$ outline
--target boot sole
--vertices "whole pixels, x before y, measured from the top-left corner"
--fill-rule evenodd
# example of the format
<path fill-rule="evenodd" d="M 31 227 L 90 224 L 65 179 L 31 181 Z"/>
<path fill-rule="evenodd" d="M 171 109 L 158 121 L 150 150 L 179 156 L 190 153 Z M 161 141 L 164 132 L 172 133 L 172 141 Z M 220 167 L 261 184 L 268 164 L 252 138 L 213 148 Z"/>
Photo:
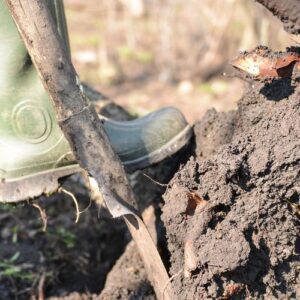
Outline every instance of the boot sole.
<path fill-rule="evenodd" d="M 60 186 L 59 179 L 81 171 L 81 167 L 78 164 L 41 172 L 31 175 L 9 180 L 3 180 L 0 184 L 0 203 L 14 203 L 37 197 L 43 194 L 48 195 L 57 191 Z M 192 129 L 189 125 L 165 145 L 159 149 L 138 159 L 124 162 L 125 171 L 131 173 L 139 169 L 145 168 L 162 160 L 167 157 L 169 157 L 185 146 L 192 136 Z"/>
<path fill-rule="evenodd" d="M 14 203 L 19 202 L 23 200 L 30 199 L 34 198 L 43 194 L 48 195 L 58 190 L 60 185 L 58 179 L 67 176 L 71 175 L 80 171 L 82 169 L 77 165 L 72 165 L 70 166 L 62 167 L 57 169 L 40 172 L 33 175 L 26 176 L 17 178 L 12 180 L 5 180 L 0 183 L 0 202 L 5 203 Z"/>
<path fill-rule="evenodd" d="M 192 136 L 193 132 L 191 126 L 187 125 L 183 130 L 166 144 L 162 147 L 155 151 L 138 159 L 124 162 L 123 164 L 127 173 L 131 173 L 139 169 L 143 169 L 161 161 L 166 158 L 171 156 L 179 150 L 185 146 Z"/>

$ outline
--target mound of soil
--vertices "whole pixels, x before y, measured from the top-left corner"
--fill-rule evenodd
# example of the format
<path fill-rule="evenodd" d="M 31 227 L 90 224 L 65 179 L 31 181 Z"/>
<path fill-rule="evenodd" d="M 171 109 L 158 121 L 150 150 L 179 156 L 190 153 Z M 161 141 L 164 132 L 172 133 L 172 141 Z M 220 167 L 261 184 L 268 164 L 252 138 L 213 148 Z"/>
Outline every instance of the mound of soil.
<path fill-rule="evenodd" d="M 155 207 L 155 218 L 150 227 L 153 231 L 163 258 L 172 276 L 172 284 L 178 299 L 300 299 L 300 268 L 299 205 L 300 183 L 300 86 L 286 78 L 272 83 L 256 83 L 240 101 L 237 110 L 226 113 L 211 110 L 194 126 L 196 146 L 192 156 L 193 144 L 165 162 L 146 171 L 151 180 L 139 172 L 131 176 L 131 181 L 139 198 L 140 212 L 150 205 Z M 62 195 L 54 195 L 52 200 L 47 199 L 47 210 L 50 214 L 48 234 L 40 233 L 40 222 L 30 207 L 17 207 L 13 212 L 9 210 L 2 214 L 1 240 L 0 257 L 9 267 L 17 267 L 24 271 L 21 275 L 0 276 L 0 295 L 6 299 L 24 299 L 37 294 L 40 276 L 45 273 L 44 293 L 46 298 L 63 300 L 108 299 L 156 299 L 141 260 L 133 241 L 126 246 L 130 238 L 122 222 L 111 221 L 106 212 L 102 212 L 100 220 L 96 217 L 97 211 L 82 215 L 80 227 L 72 223 L 74 216 L 73 203 Z M 88 205 L 89 199 L 76 180 L 72 178 L 64 184 Z M 164 206 L 160 199 L 166 187 L 155 182 L 168 182 L 180 164 L 186 162 L 171 180 L 164 195 Z M 50 210 L 57 211 L 59 207 L 60 213 L 56 220 Z M 164 244 L 165 229 L 170 258 Z M 160 209 L 165 227 L 159 221 Z M 11 257 L 16 253 L 19 255 L 13 261 Z M 24 279 L 29 274 L 33 280 Z M 10 228 L 17 228 L 17 234 Z M 56 231 L 51 235 L 49 231 Z"/>
<path fill-rule="evenodd" d="M 171 270 L 173 287 L 179 299 L 300 299 L 300 244 L 299 229 L 300 159 L 300 87 L 291 83 L 288 78 L 270 83 L 256 83 L 239 102 L 237 112 L 218 113 L 214 110 L 208 111 L 204 118 L 195 126 L 196 142 L 196 154 L 173 178 L 164 196 L 165 203 L 162 217 L 167 230 L 168 246 L 171 256 Z"/>

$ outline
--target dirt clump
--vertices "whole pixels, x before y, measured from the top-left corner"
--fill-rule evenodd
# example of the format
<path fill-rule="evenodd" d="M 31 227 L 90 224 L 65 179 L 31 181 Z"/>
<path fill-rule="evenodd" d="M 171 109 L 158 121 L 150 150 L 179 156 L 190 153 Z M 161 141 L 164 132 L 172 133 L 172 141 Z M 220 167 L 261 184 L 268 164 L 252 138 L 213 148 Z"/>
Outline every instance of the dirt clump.
<path fill-rule="evenodd" d="M 128 245 L 124 253 L 115 265 L 112 271 L 108 275 L 107 279 L 107 283 L 98 300 L 126 299 L 149 300 L 155 300 L 156 298 L 152 287 L 147 278 L 146 272 L 136 246 L 132 240 Z"/>
<path fill-rule="evenodd" d="M 215 154 L 219 147 L 230 142 L 232 138 L 234 132 L 235 116 L 236 115 L 234 111 L 228 112 L 217 112 L 214 108 L 207 111 L 203 118 L 197 122 L 194 129 L 197 142 L 197 146 L 196 151 L 198 157 L 205 158 L 213 154 Z"/>
<path fill-rule="evenodd" d="M 286 31 L 292 34 L 299 34 L 300 32 L 300 11 L 299 2 L 296 0 L 287 0 L 283 2 L 279 0 L 256 0 L 263 5 L 268 9 L 283 22 L 284 27 Z"/>
<path fill-rule="evenodd" d="M 164 196 L 165 204 L 162 217 L 167 230 L 168 246 L 171 255 L 171 275 L 175 275 L 173 281 L 173 286 L 179 299 L 299 299 L 300 295 L 300 245 L 299 228 L 300 160 L 300 86 L 292 86 L 287 78 L 269 83 L 256 83 L 239 102 L 237 112 L 221 113 L 211 110 L 204 117 L 195 127 L 197 149 L 196 154 L 173 178 Z M 186 214 L 191 193 L 206 201 L 206 205 L 196 205 L 192 213 Z"/>

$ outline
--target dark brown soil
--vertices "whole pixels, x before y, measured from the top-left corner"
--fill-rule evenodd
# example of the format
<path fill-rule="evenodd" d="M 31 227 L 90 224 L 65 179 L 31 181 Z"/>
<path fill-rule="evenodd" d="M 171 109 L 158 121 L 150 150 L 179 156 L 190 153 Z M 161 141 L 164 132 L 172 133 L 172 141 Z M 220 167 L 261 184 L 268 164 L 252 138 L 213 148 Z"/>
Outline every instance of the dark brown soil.
<path fill-rule="evenodd" d="M 299 228 L 300 160 L 300 87 L 286 79 L 275 82 L 253 85 L 239 103 L 238 110 L 221 114 L 212 109 L 195 125 L 196 145 L 195 153 L 170 182 L 164 196 L 163 219 L 167 233 L 170 261 L 164 245 L 164 229 L 158 217 L 162 205 L 161 195 L 166 188 L 155 183 L 138 172 L 131 179 L 140 201 L 141 212 L 152 203 L 156 209 L 159 248 L 173 277 L 172 284 L 179 299 L 298 299 L 300 294 L 300 249 Z M 74 300 L 155 299 L 154 295 L 136 248 L 132 242 L 126 246 L 130 238 L 122 221 L 112 220 L 104 209 L 98 220 L 95 207 L 82 216 L 79 224 L 73 224 L 74 212 L 72 201 L 63 195 L 57 194 L 48 199 L 40 199 L 40 204 L 48 209 L 48 232 L 42 233 L 37 211 L 30 206 L 2 207 L 1 218 L 0 255 L 1 259 L 0 274 L 0 299 L 35 299 L 39 291 L 38 287 L 44 273 L 45 281 L 41 288 L 47 299 Z M 183 151 L 175 157 L 147 171 L 150 176 L 166 184 L 178 166 L 179 162 L 183 163 L 190 154 Z M 74 178 L 65 182 L 65 187 L 76 194 L 83 208 L 89 201 L 84 188 Z M 192 194 L 199 198 L 198 205 L 191 205 Z"/>
<path fill-rule="evenodd" d="M 142 106 L 152 110 L 162 105 L 176 105 L 183 111 L 189 120 L 202 119 L 195 125 L 196 147 L 189 145 L 189 155 L 184 151 L 160 165 L 145 171 L 151 177 L 160 182 L 167 183 L 175 173 L 180 163 L 185 164 L 168 185 L 163 204 L 161 196 L 166 188 L 144 177 L 141 171 L 130 177 L 142 211 L 152 203 L 155 208 L 159 250 L 172 276 L 172 284 L 179 299 L 300 299 L 300 247 L 299 228 L 300 160 L 300 87 L 286 79 L 253 86 L 239 102 L 238 110 L 225 113 L 210 110 L 201 118 L 207 107 L 215 106 L 223 110 L 233 108 L 233 99 L 238 99 L 242 85 L 235 79 L 229 78 L 230 93 L 215 92 L 214 101 L 194 85 L 192 91 L 182 93 L 178 86 L 153 81 L 153 62 L 143 63 L 137 67 L 134 60 L 127 59 L 125 64 L 117 55 L 129 83 L 112 86 L 109 94 L 128 107 Z M 94 204 L 82 215 L 78 224 L 74 224 L 75 214 L 74 204 L 69 196 L 57 193 L 48 198 L 42 197 L 36 201 L 48 212 L 48 230 L 42 233 L 42 224 L 38 211 L 29 204 L 22 204 L 15 207 L 0 205 L 0 300 L 20 299 L 83 300 L 149 300 L 156 299 L 137 251 L 122 220 L 112 220 L 105 208 L 99 212 Z M 88 49 L 97 54 L 108 26 L 100 26 L 94 19 L 100 20 L 106 14 L 95 1 L 79 1 L 69 0 L 69 23 L 72 32 L 79 28 L 90 41 L 83 48 L 77 36 L 77 50 Z M 266 6 L 283 21 L 286 30 L 292 33 L 300 33 L 299 0 L 256 0 Z M 81 209 L 89 205 L 90 200 L 86 190 L 76 176 L 64 182 L 64 187 L 76 195 Z M 84 65 L 86 77 L 98 83 L 99 78 L 95 75 L 102 62 L 99 58 L 91 64 L 78 61 L 79 70 Z M 141 34 L 143 47 L 134 49 L 135 53 L 142 49 L 155 53 L 161 48 L 148 48 L 148 43 L 161 37 L 154 28 L 149 34 Z M 119 33 L 104 39 L 110 52 L 123 46 L 125 40 Z M 191 50 L 184 34 L 184 39 L 176 37 L 176 44 L 185 46 L 190 55 Z M 118 16 L 117 31 L 122 27 L 124 33 L 128 33 L 128 25 L 124 27 L 124 19 Z M 230 40 L 226 42 L 236 50 L 234 32 L 230 30 Z M 147 86 L 143 80 L 136 81 L 132 73 L 147 78 Z M 158 219 L 162 208 L 165 227 Z M 76 2 L 80 2 L 80 16 L 75 11 Z M 115 116 L 115 112 L 113 107 L 108 109 L 109 116 Z M 189 60 L 196 66 L 193 54 Z M 138 26 L 134 26 L 134 32 L 138 33 Z M 200 61 L 207 61 L 200 54 Z M 223 46 L 219 54 L 224 55 Z M 210 70 L 215 68 L 209 62 Z M 190 39 L 194 45 L 194 36 Z"/>
<path fill-rule="evenodd" d="M 136 248 L 132 242 L 126 247 L 130 240 L 130 236 L 122 219 L 114 221 L 104 207 L 99 211 L 94 204 L 84 213 L 80 217 L 79 223 L 75 224 L 75 210 L 73 201 L 69 196 L 57 193 L 49 197 L 42 197 L 34 201 L 47 211 L 48 221 L 47 231 L 43 233 L 39 212 L 29 204 L 25 203 L 16 206 L 0 205 L 0 298 L 5 300 L 16 299 L 20 300 L 37 299 L 39 291 L 43 293 L 46 299 L 56 300 L 119 299 L 145 299 L 144 295 L 153 295 L 152 287 L 146 279 L 146 274 Z M 177 170 L 185 149 L 180 153 L 149 169 L 136 172 L 130 176 L 130 180 L 139 201 L 139 208 L 142 213 L 151 204 L 155 206 L 158 213 L 162 201 L 161 196 L 166 188 L 153 181 L 165 183 L 169 181 Z M 81 210 L 89 206 L 90 200 L 87 189 L 77 175 L 66 180 L 62 186 L 66 189 L 73 192 L 77 199 Z M 156 223 L 160 231 L 164 228 L 157 218 Z M 108 273 L 115 264 L 114 269 L 107 278 Z M 41 280 L 44 275 L 45 279 L 43 285 Z M 165 234 L 161 231 L 159 239 Z M 149 175 L 154 181 L 144 176 Z"/>
<path fill-rule="evenodd" d="M 24 204 L 15 207 L 7 206 L 1 207 L 0 245 L 0 299 L 14 299 L 25 300 L 38 295 L 38 286 L 43 274 L 46 278 L 41 288 L 43 293 L 47 296 L 66 295 L 73 291 L 83 292 L 88 291 L 92 293 L 99 292 L 105 282 L 105 276 L 124 249 L 129 239 L 122 221 L 112 220 L 109 214 L 103 209 L 97 217 L 98 211 L 94 204 L 86 213 L 82 214 L 78 224 L 74 223 L 75 213 L 74 204 L 68 196 L 61 194 L 56 194 L 49 198 L 42 197 L 38 202 L 40 206 L 46 209 L 48 218 L 48 227 L 46 233 L 42 232 L 42 224 L 38 211 L 30 205 Z M 64 185 L 65 189 L 70 190 L 77 196 L 81 210 L 87 207 L 90 201 L 82 186 L 70 179 Z"/>
<path fill-rule="evenodd" d="M 197 148 L 196 153 L 172 180 L 164 196 L 163 219 L 167 230 L 168 244 L 171 255 L 171 274 L 174 275 L 173 285 L 179 299 L 300 299 L 300 268 L 299 207 L 300 181 L 300 87 L 291 86 L 288 79 L 265 84 L 258 83 L 253 86 L 240 101 L 236 112 L 218 113 L 213 110 L 208 111 L 204 118 L 195 126 Z M 191 193 L 198 195 L 202 201 L 192 213 L 187 214 L 187 207 L 191 198 Z"/>
<path fill-rule="evenodd" d="M 299 34 L 300 32 L 300 8 L 299 1 L 297 0 L 284 0 L 286 1 L 278 0 L 256 0 L 259 2 L 269 9 L 269 10 L 283 22 L 285 30 L 293 34 Z"/>
<path fill-rule="evenodd" d="M 300 86 L 285 79 L 268 83 L 256 83 L 240 101 L 236 112 L 222 113 L 211 110 L 195 125 L 196 147 L 193 155 L 184 151 L 160 165 L 146 171 L 151 177 L 166 184 L 180 163 L 184 163 L 189 156 L 188 161 L 172 179 L 164 196 L 165 204 L 163 208 L 160 196 L 166 188 L 150 180 L 139 172 L 130 177 L 139 200 L 141 212 L 152 203 L 155 207 L 159 249 L 173 277 L 172 284 L 179 299 L 298 299 L 300 294 L 300 247 L 299 228 L 300 160 Z M 80 224 L 73 224 L 74 210 L 72 201 L 66 196 L 57 193 L 50 198 L 41 198 L 39 203 L 48 210 L 48 232 L 42 233 L 37 211 L 30 206 L 2 207 L 0 234 L 0 291 L 1 299 L 25 299 L 37 297 L 43 273 L 46 279 L 41 288 L 47 299 L 74 300 L 155 299 L 154 295 L 136 248 L 132 242 L 126 246 L 130 238 L 121 220 L 111 220 L 107 212 L 103 209 L 98 220 L 95 206 L 81 216 Z M 82 185 L 74 178 L 65 182 L 65 187 L 75 193 L 82 207 L 88 205 L 89 199 Z M 167 234 L 167 241 L 170 257 L 164 246 L 164 229 Z M 165 230 L 159 221 L 161 206 Z M 191 205 L 193 197 L 199 199 Z M 191 143 L 189 152 L 194 148 Z"/>
<path fill-rule="evenodd" d="M 300 160 L 300 87 L 286 79 L 275 82 L 254 85 L 239 102 L 238 110 L 223 114 L 211 109 L 195 126 L 196 147 L 193 155 L 184 151 L 160 165 L 146 171 L 151 177 L 165 184 L 174 173 L 179 164 L 189 159 L 171 181 L 164 196 L 165 203 L 163 207 L 160 196 L 166 188 L 150 180 L 140 172 L 131 177 L 142 211 L 151 204 L 155 206 L 159 249 L 173 277 L 172 284 L 179 299 L 298 299 L 300 291 L 300 249 L 299 228 Z M 73 224 L 74 215 L 73 202 L 59 193 L 48 199 L 40 199 L 40 204 L 48 209 L 48 232 L 42 233 L 37 211 L 30 206 L 2 207 L 1 218 L 0 255 L 1 259 L 0 290 L 1 299 L 25 299 L 37 297 L 42 276 L 46 275 L 42 290 L 48 300 L 74 300 L 155 299 L 151 286 L 147 280 L 145 271 L 135 245 L 131 242 L 126 246 L 130 238 L 121 220 L 112 220 L 104 209 L 98 220 L 95 206 L 82 216 L 79 224 Z M 74 178 L 65 182 L 65 187 L 75 193 L 82 208 L 90 202 L 83 187 Z M 201 205 L 189 205 L 195 194 Z M 159 215 L 162 206 L 165 229 L 159 221 Z M 167 241 L 169 252 L 164 247 L 164 230 L 167 230 Z M 190 145 L 189 152 L 195 147 Z"/>

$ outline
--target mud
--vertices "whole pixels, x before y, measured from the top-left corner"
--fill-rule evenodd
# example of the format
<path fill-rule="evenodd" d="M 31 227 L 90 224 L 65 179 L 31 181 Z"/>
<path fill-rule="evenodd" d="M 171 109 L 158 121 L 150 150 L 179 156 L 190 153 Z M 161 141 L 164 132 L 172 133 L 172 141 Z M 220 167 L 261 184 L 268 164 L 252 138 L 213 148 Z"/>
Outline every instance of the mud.
<path fill-rule="evenodd" d="M 287 0 L 283 1 L 279 0 L 255 0 L 265 6 L 267 8 L 276 16 L 283 22 L 285 30 L 290 33 L 293 34 L 299 34 L 300 32 L 300 8 L 299 1 L 297 0 Z"/>
<path fill-rule="evenodd" d="M 171 256 L 170 274 L 174 275 L 173 284 L 178 299 L 299 299 L 300 295 L 300 245 L 299 228 L 300 160 L 300 86 L 291 86 L 288 78 L 267 84 L 256 83 L 239 102 L 237 112 L 219 113 L 211 109 L 195 127 L 196 141 L 196 153 L 172 180 L 164 196 L 165 203 L 162 217 L 167 230 L 168 246 Z M 202 205 L 196 205 L 192 213 L 187 214 L 187 209 L 192 193 L 202 200 Z"/>

